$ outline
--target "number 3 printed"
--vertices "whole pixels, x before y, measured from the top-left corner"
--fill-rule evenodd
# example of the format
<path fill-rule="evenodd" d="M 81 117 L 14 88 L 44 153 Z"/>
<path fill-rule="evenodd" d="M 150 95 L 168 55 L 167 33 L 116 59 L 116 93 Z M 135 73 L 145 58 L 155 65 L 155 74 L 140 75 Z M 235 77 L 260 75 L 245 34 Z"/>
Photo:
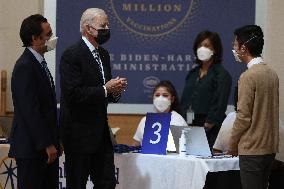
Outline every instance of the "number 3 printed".
<path fill-rule="evenodd" d="M 154 134 L 157 135 L 157 139 L 153 141 L 154 140 L 150 139 L 150 143 L 152 144 L 156 144 L 160 142 L 161 136 L 160 132 L 162 127 L 161 123 L 157 122 L 152 125 L 153 130 L 155 127 L 158 127 L 156 131 L 154 131 Z"/>

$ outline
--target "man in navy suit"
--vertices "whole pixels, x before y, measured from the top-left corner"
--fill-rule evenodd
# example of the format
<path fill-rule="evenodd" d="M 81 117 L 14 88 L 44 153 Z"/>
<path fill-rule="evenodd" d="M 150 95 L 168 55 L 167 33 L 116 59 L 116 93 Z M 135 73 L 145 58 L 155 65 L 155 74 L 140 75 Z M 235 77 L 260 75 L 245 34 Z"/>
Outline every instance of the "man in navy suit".
<path fill-rule="evenodd" d="M 127 82 L 125 78 L 116 77 L 112 79 L 110 64 L 110 57 L 107 51 L 100 46 L 108 40 L 110 36 L 108 17 L 102 9 L 92 8 L 86 10 L 81 17 L 80 26 L 82 37 L 78 42 L 65 50 L 61 58 L 60 69 L 61 102 L 60 107 L 60 123 L 61 135 L 65 153 L 66 184 L 68 189 L 81 189 L 86 187 L 87 181 L 89 174 L 95 188 L 102 189 L 114 189 L 116 184 L 115 179 L 115 173 L 113 151 L 107 119 L 107 108 L 108 102 L 117 102 L 121 95 L 121 92 L 126 89 Z"/>
<path fill-rule="evenodd" d="M 58 147 L 59 141 L 56 111 L 56 100 L 53 79 L 47 67 L 44 57 L 44 53 L 55 48 L 57 38 L 52 36 L 52 30 L 46 18 L 41 15 L 38 14 L 27 17 L 22 23 L 20 31 L 20 36 L 24 47 L 26 47 L 23 53 L 17 61 L 13 70 L 11 83 L 14 112 L 13 124 L 10 136 L 10 146 L 9 157 L 13 157 L 16 159 L 17 167 L 18 188 L 23 189 L 54 189 L 58 188 Z"/>

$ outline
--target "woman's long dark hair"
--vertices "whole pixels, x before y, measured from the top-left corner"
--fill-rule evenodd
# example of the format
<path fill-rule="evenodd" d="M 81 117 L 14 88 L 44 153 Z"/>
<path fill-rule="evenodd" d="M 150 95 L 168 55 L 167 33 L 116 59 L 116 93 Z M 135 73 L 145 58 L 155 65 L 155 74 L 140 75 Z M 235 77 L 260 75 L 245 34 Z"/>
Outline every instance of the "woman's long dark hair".
<path fill-rule="evenodd" d="M 201 32 L 200 32 L 195 39 L 195 41 L 193 47 L 193 51 L 195 55 L 195 57 L 197 57 L 197 50 L 199 46 L 205 39 L 209 39 L 215 51 L 215 52 L 213 56 L 213 64 L 217 64 L 222 62 L 223 53 L 223 49 L 221 40 L 218 33 L 206 30 Z M 196 58 L 196 62 L 197 64 L 201 64 L 201 61 L 197 58 Z"/>
<path fill-rule="evenodd" d="M 173 110 L 180 114 L 181 113 L 180 108 L 179 100 L 176 89 L 175 88 L 171 82 L 167 80 L 163 80 L 159 82 L 155 87 L 153 91 L 153 93 L 152 97 L 156 91 L 159 87 L 165 87 L 169 93 L 170 93 L 173 98 L 174 96 L 174 100 L 171 104 L 170 112 L 171 111 Z"/>

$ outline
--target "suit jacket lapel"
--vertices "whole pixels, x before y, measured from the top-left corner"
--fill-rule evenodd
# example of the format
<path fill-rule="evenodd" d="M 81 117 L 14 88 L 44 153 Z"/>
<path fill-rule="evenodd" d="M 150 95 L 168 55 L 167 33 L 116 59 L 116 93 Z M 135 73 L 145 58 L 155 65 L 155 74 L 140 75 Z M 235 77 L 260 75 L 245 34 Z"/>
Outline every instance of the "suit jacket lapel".
<path fill-rule="evenodd" d="M 50 88 L 52 92 L 54 99 L 56 96 L 54 82 L 53 78 L 52 77 L 51 75 L 52 82 L 52 86 L 50 85 L 50 81 L 48 76 L 47 76 L 46 72 L 39 61 L 36 59 L 30 50 L 26 48 L 24 53 L 27 53 L 32 61 L 32 62 L 35 66 L 36 68 L 40 73 L 46 82 L 47 84 Z"/>
<path fill-rule="evenodd" d="M 84 62 L 89 63 L 91 67 L 94 67 L 97 72 L 100 76 L 100 81 L 102 84 L 103 86 L 103 77 L 101 72 L 100 71 L 99 64 L 95 59 L 92 53 L 88 47 L 83 40 L 79 41 L 81 42 L 82 52 L 85 54 L 81 57 L 84 57 Z"/>

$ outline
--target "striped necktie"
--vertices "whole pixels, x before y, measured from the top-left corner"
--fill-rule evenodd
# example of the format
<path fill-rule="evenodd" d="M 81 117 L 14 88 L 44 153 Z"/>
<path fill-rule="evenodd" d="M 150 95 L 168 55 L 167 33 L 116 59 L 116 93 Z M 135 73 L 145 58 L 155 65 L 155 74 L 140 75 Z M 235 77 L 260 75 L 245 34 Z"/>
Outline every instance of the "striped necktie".
<path fill-rule="evenodd" d="M 50 84 L 53 88 L 54 86 L 54 84 L 52 76 L 47 66 L 47 64 L 44 58 L 43 61 L 41 63 L 42 67 L 43 67 L 50 82 Z"/>
<path fill-rule="evenodd" d="M 96 61 L 99 65 L 99 69 L 102 75 L 103 79 L 103 83 L 105 84 L 105 78 L 104 74 L 103 65 L 101 59 L 97 50 L 96 49 L 92 51 L 92 53 Z"/>

